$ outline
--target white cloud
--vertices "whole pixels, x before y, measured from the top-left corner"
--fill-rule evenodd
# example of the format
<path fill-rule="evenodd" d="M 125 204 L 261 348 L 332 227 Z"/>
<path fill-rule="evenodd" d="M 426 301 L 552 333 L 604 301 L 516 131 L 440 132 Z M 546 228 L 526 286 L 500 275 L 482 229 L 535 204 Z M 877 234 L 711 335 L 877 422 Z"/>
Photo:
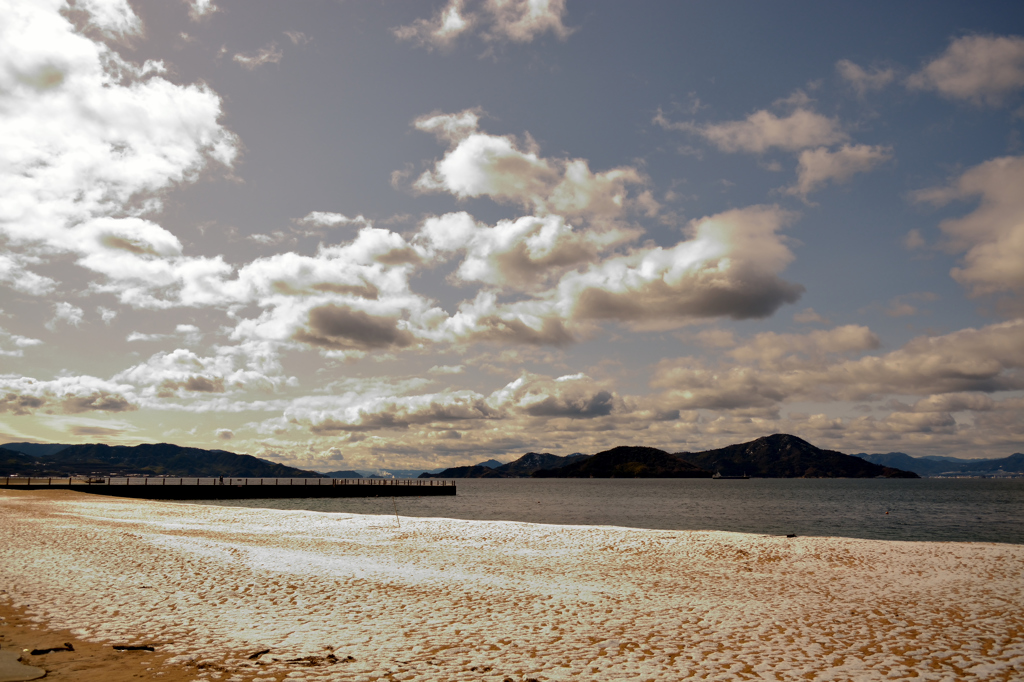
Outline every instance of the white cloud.
<path fill-rule="evenodd" d="M 83 320 L 84 310 L 67 302 L 59 302 L 54 304 L 54 317 L 45 326 L 52 331 L 56 329 L 58 322 L 63 322 L 72 326 L 79 326 Z"/>
<path fill-rule="evenodd" d="M 224 440 L 231 440 L 234 436 L 234 432 L 230 429 L 224 428 L 215 430 L 215 435 L 217 439 Z"/>
<path fill-rule="evenodd" d="M 514 137 L 491 135 L 478 131 L 479 111 L 467 110 L 455 114 L 434 114 L 417 119 L 415 125 L 420 130 L 433 133 L 451 145 L 444 157 L 416 180 L 415 187 L 423 191 L 447 191 L 460 198 L 487 196 L 498 202 L 510 202 L 529 207 L 540 215 L 555 213 L 568 217 L 585 217 L 591 220 L 615 220 L 631 208 L 650 214 L 659 208 L 648 192 L 630 195 L 629 187 L 643 187 L 647 179 L 634 167 L 624 166 L 596 173 L 592 173 L 585 159 L 542 159 L 536 145 L 528 136 L 522 145 Z"/>
<path fill-rule="evenodd" d="M 846 144 L 834 151 L 821 147 L 802 151 L 799 156 L 798 175 L 796 184 L 785 191 L 789 194 L 804 197 L 828 182 L 844 183 L 850 180 L 854 174 L 867 172 L 881 163 L 892 158 L 891 147 L 858 144 L 854 145 Z"/>
<path fill-rule="evenodd" d="M 895 71 L 891 68 L 883 69 L 879 67 L 873 68 L 870 72 L 853 62 L 844 59 L 837 62 L 836 68 L 840 75 L 857 93 L 859 97 L 864 97 L 868 92 L 881 90 L 895 80 Z"/>
<path fill-rule="evenodd" d="M 158 352 L 142 363 L 118 373 L 113 379 L 121 384 L 134 386 L 140 399 L 145 399 L 150 406 L 156 406 L 154 399 L 183 398 L 195 398 L 199 394 L 216 394 L 245 391 L 274 392 L 293 384 L 295 380 L 284 375 L 274 348 L 267 344 L 250 344 L 238 346 L 225 346 L 218 348 L 215 355 L 205 357 L 186 349 Z"/>
<path fill-rule="evenodd" d="M 37 296 L 51 293 L 55 290 L 57 283 L 51 278 L 39 275 L 27 269 L 29 265 L 39 263 L 41 259 L 20 254 L 9 253 L 0 255 L 0 283 L 20 292 Z"/>
<path fill-rule="evenodd" d="M 366 399 L 354 396 L 347 396 L 340 401 L 342 405 L 324 405 L 322 401 L 301 398 L 293 402 L 285 411 L 285 416 L 290 422 L 306 426 L 315 433 L 372 431 L 384 429 L 405 429 L 415 425 L 472 421 L 494 418 L 498 414 L 485 400 L 484 396 L 472 391 L 463 390 L 431 394 L 408 396 L 373 397 Z"/>
<path fill-rule="evenodd" d="M 599 253 L 639 237 L 638 230 L 615 228 L 596 230 L 576 230 L 560 216 L 550 215 L 544 217 L 526 216 L 513 220 L 504 220 L 491 227 L 476 223 L 469 214 L 462 212 L 426 219 L 419 234 L 434 252 L 463 252 L 465 256 L 454 276 L 462 282 L 479 282 L 487 285 L 526 290 L 541 290 L 553 279 L 570 268 L 596 260 Z"/>
<path fill-rule="evenodd" d="M 122 412 L 137 409 L 131 387 L 90 376 L 66 376 L 47 381 L 38 381 L 32 378 L 15 375 L 0 375 L 0 412 L 11 412 L 15 414 L 28 414 L 44 408 L 57 409 L 66 414 L 71 414 L 89 411 Z"/>
<path fill-rule="evenodd" d="M 220 9 L 212 0 L 184 0 L 188 5 L 189 16 L 192 21 L 200 21 L 208 17 Z"/>
<path fill-rule="evenodd" d="M 30 252 L 36 257 L 66 253 L 79 255 L 79 264 L 112 279 L 108 286 L 125 299 L 144 301 L 148 293 L 184 277 L 178 270 L 197 267 L 181 259 L 178 239 L 143 216 L 160 209 L 164 193 L 172 186 L 195 179 L 210 162 L 231 163 L 237 151 L 235 137 L 219 125 L 220 99 L 204 85 L 177 86 L 159 75 L 166 70 L 161 63 L 148 62 L 140 67 L 123 60 L 117 53 L 77 32 L 55 3 L 17 3 L 1 9 L 5 20 L 0 26 L 0 126 L 6 131 L 0 142 L 0 234 L 7 239 L 10 253 Z M 110 3 L 112 14 L 101 14 L 104 25 L 117 26 L 118 8 L 127 8 L 125 3 Z M 134 279 L 134 291 L 121 290 L 118 279 Z"/>
<path fill-rule="evenodd" d="M 566 38 L 570 32 L 562 23 L 562 18 L 565 12 L 565 0 L 486 0 L 483 10 L 493 18 L 483 37 L 492 40 L 506 40 L 523 43 L 532 41 L 537 35 L 550 31 L 560 38 Z"/>
<path fill-rule="evenodd" d="M 430 48 L 450 48 L 459 35 L 470 29 L 474 17 L 463 16 L 465 0 L 449 0 L 448 4 L 440 10 L 430 19 L 417 19 L 411 24 L 393 29 L 394 35 L 399 39 L 413 42 L 418 45 Z"/>
<path fill-rule="evenodd" d="M 465 372 L 465 367 L 462 365 L 435 365 L 428 370 L 428 374 L 435 375 L 446 375 L 459 374 Z"/>
<path fill-rule="evenodd" d="M 23 357 L 25 348 L 31 347 L 44 344 L 41 340 L 17 335 L 0 328 L 0 357 Z M 12 348 L 3 346 L 14 346 Z"/>
<path fill-rule="evenodd" d="M 767 110 L 756 111 L 743 120 L 701 125 L 690 122 L 670 122 L 659 112 L 652 121 L 668 130 L 680 130 L 700 135 L 724 152 L 738 152 L 763 153 L 773 148 L 794 152 L 799 150 L 842 142 L 848 138 L 836 119 L 830 118 L 804 108 L 797 108 L 787 116 L 780 117 Z"/>
<path fill-rule="evenodd" d="M 670 248 L 657 247 L 638 249 L 625 256 L 609 258 L 580 272 L 571 272 L 564 276 L 557 286 L 560 307 L 571 307 L 573 318 L 591 320 L 614 319 L 646 325 L 675 325 L 688 319 L 724 316 L 740 319 L 768 316 L 784 303 L 797 301 L 804 287 L 781 280 L 778 275 L 794 258 L 777 231 L 795 216 L 775 206 L 752 206 L 691 221 L 687 229 L 690 238 Z"/>
<path fill-rule="evenodd" d="M 968 170 L 948 186 L 921 191 L 916 194 L 917 200 L 942 205 L 951 201 L 980 197 L 980 203 L 974 211 L 963 217 L 943 221 L 940 226 L 949 239 L 948 249 L 965 252 L 964 265 L 953 269 L 951 275 L 975 294 L 983 294 L 1007 291 L 1024 291 L 1024 193 L 1024 156 L 993 159 Z"/>
<path fill-rule="evenodd" d="M 1024 390 L 1024 321 L 1019 320 L 975 329 L 966 329 L 940 336 L 915 338 L 900 349 L 880 355 L 869 355 L 845 360 L 842 356 L 876 349 L 880 341 L 867 328 L 851 325 L 831 330 L 818 330 L 805 335 L 760 334 L 729 352 L 732 361 L 716 366 L 691 357 L 661 361 L 651 385 L 666 390 L 665 403 L 679 409 L 744 409 L 754 407 L 777 409 L 782 403 L 800 401 L 858 401 L 905 395 L 928 396 L 965 393 L 989 393 Z"/>
<path fill-rule="evenodd" d="M 118 39 L 122 39 L 142 34 L 142 23 L 130 6 L 127 0 L 71 0 L 70 4 L 74 10 L 84 11 L 88 17 L 88 24 L 98 29 L 107 37 Z"/>
<path fill-rule="evenodd" d="M 289 30 L 284 32 L 285 34 L 294 45 L 303 45 L 308 43 L 313 39 L 304 33 L 299 31 L 293 31 Z"/>
<path fill-rule="evenodd" d="M 542 34 L 549 32 L 562 39 L 566 38 L 571 32 L 562 22 L 565 11 L 565 0 L 484 0 L 477 2 L 462 0 L 451 0 L 430 19 L 417 19 L 411 24 L 392 29 L 394 34 L 399 40 L 404 40 L 429 49 L 450 49 L 461 35 L 474 31 L 485 41 L 527 43 Z"/>
<path fill-rule="evenodd" d="M 463 428 L 478 422 L 513 421 L 532 418 L 551 419 L 589 420 L 607 416 L 622 406 L 622 399 L 583 373 L 554 378 L 524 372 L 520 377 L 487 396 L 470 390 L 450 390 L 437 393 L 397 396 L 358 391 L 327 397 L 306 397 L 295 400 L 284 412 L 288 422 L 306 427 L 315 433 L 350 432 L 404 429 L 415 427 L 448 428 L 452 426 Z"/>
<path fill-rule="evenodd" d="M 260 66 L 270 63 L 279 63 L 284 55 L 274 42 L 261 48 L 257 52 L 243 53 L 237 53 L 233 55 L 233 60 L 249 70 L 252 70 Z"/>
<path fill-rule="evenodd" d="M 362 215 L 351 218 L 339 213 L 319 211 L 311 211 L 298 221 L 303 224 L 321 227 L 334 227 L 342 225 L 355 223 L 365 225 L 369 223 Z"/>
<path fill-rule="evenodd" d="M 934 90 L 946 98 L 966 100 L 978 105 L 999 106 L 1011 94 L 1024 88 L 1024 38 L 1017 36 L 987 36 L 975 35 L 954 39 L 944 53 L 924 66 L 922 70 L 907 78 L 907 85 L 912 89 Z"/>

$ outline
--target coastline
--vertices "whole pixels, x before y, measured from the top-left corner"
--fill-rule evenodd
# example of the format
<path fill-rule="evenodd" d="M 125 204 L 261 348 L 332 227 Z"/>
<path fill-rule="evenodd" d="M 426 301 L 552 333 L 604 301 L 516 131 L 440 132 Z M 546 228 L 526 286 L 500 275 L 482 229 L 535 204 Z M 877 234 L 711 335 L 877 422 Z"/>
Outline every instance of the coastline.
<path fill-rule="evenodd" d="M 0 559 L 1 602 L 54 632 L 64 630 L 77 642 L 158 644 L 151 674 L 163 680 L 204 679 L 238 682 L 302 679 L 401 680 L 608 679 L 677 680 L 690 676 L 729 679 L 759 679 L 765 676 L 871 680 L 918 674 L 924 679 L 1013 679 L 1024 674 L 1024 549 L 1015 545 L 773 537 L 709 531 L 670 531 L 401 517 L 334 514 L 98 498 L 78 493 L 0 493 L 0 531 L 12 540 Z"/>

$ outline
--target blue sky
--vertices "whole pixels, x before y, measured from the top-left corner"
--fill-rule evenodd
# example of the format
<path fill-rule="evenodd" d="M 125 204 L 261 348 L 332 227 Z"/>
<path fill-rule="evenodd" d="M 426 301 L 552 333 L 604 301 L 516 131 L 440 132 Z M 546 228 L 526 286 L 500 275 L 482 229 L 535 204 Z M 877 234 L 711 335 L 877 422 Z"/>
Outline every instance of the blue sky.
<path fill-rule="evenodd" d="M 1024 449 L 1024 138 L 1024 11 L 1018 3 L 638 3 L 489 0 L 437 2 L 51 2 L 5 2 L 0 23 L 0 159 L 0 435 L 7 441 L 174 443 L 223 448 L 323 470 L 449 466 L 537 451 L 591 452 L 626 443 L 695 451 L 784 431 L 839 451 L 1002 456 Z"/>

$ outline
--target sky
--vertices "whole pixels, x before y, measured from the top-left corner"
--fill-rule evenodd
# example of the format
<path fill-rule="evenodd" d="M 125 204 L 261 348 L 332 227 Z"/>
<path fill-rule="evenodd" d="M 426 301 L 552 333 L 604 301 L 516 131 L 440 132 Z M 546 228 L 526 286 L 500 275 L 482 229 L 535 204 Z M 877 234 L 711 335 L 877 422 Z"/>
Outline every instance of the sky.
<path fill-rule="evenodd" d="M 607 2 L 602 0 L 280 1 L 238 0 L 0 0 L 0 441 L 127 444 L 161 442 L 246 453 L 318 471 L 433 468 L 515 458 L 526 452 L 591 453 L 626 444 L 694 452 L 782 432 L 846 453 L 902 451 L 916 456 L 1001 457 L 1024 450 L 1024 9 L 1020 2 Z"/>

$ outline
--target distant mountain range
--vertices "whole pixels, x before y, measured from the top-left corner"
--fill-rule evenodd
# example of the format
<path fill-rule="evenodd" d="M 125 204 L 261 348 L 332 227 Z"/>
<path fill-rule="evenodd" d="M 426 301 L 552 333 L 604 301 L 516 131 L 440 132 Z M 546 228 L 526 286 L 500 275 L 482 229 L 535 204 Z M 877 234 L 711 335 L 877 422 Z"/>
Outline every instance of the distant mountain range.
<path fill-rule="evenodd" d="M 930 477 L 945 474 L 982 474 L 989 475 L 1001 472 L 1024 473 L 1024 454 L 1017 453 L 1007 457 L 995 459 L 965 459 L 935 456 L 913 457 L 903 452 L 892 452 L 884 454 L 859 454 L 853 455 L 873 463 L 914 472 L 921 476 Z"/>
<path fill-rule="evenodd" d="M 799 438 L 785 434 L 776 434 L 749 442 L 702 452 L 684 452 L 672 454 L 655 448 L 632 446 L 622 446 L 590 456 L 579 453 L 564 457 L 543 453 L 529 453 L 512 462 L 493 468 L 482 465 L 449 468 L 436 474 L 425 474 L 420 477 L 453 478 L 505 478 L 530 476 L 540 478 L 650 478 L 711 477 L 715 472 L 727 476 L 743 476 L 774 478 L 860 478 L 875 477 L 898 478 L 918 478 L 916 473 L 870 462 L 861 458 L 818 448 Z"/>
<path fill-rule="evenodd" d="M 821 449 L 793 435 L 777 434 L 749 442 L 701 452 L 681 452 L 673 454 L 652 447 L 622 446 L 593 455 L 577 453 L 568 456 L 530 452 L 512 462 L 502 463 L 492 458 L 476 465 L 437 470 L 392 470 L 386 475 L 398 477 L 445 478 L 500 478 L 553 477 L 617 478 L 706 477 L 713 475 L 785 478 L 802 477 L 813 478 L 909 477 L 966 474 L 1024 473 L 1024 453 L 997 459 L 961 459 L 950 457 L 913 457 L 901 452 L 850 455 Z M 61 477 L 72 475 L 156 475 L 194 477 L 239 477 L 288 478 L 295 477 L 362 478 L 372 473 L 344 470 L 322 473 L 299 469 L 247 455 L 164 444 L 129 446 L 10 443 L 0 446 L 0 475 L 44 476 Z"/>
<path fill-rule="evenodd" d="M 621 446 L 601 452 L 558 468 L 537 470 L 532 477 L 541 478 L 710 478 L 712 473 L 669 453 L 655 448 L 634 446 Z"/>
<path fill-rule="evenodd" d="M 207 450 L 183 447 L 171 444 L 141 444 L 133 447 L 96 444 L 68 445 L 21 443 L 10 443 L 0 447 L 0 474 L 42 477 L 64 477 L 74 475 L 158 475 L 180 477 L 318 478 L 325 476 L 317 472 L 298 469 L 248 455 L 242 455 L 220 450 Z"/>
<path fill-rule="evenodd" d="M 551 454 L 529 452 L 516 460 L 505 464 L 492 460 L 475 465 L 449 468 L 437 473 L 425 472 L 418 477 L 422 478 L 522 478 L 529 477 L 536 471 L 558 468 L 589 457 L 578 453 L 566 456 L 559 456 Z M 490 466 L 493 461 L 498 466 Z"/>
<path fill-rule="evenodd" d="M 363 478 L 363 475 L 356 471 L 352 470 L 340 470 L 338 471 L 324 472 L 322 476 L 338 479 L 356 479 Z"/>
<path fill-rule="evenodd" d="M 753 477 L 774 478 L 871 478 L 875 477 L 898 478 L 918 478 L 917 474 L 896 468 L 871 463 L 861 458 L 834 451 L 820 449 L 804 440 L 788 434 L 775 434 L 748 442 L 696 453 L 688 452 L 677 453 L 678 457 L 706 469 L 727 476 L 749 475 Z"/>

